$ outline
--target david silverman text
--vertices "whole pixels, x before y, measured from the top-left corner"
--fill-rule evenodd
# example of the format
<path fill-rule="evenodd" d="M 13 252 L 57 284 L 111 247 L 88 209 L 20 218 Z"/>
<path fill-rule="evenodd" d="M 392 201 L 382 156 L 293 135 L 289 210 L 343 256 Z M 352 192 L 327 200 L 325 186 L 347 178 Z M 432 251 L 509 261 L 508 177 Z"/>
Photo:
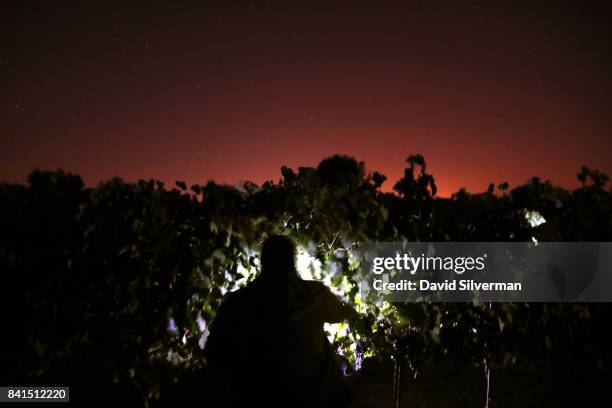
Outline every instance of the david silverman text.
<path fill-rule="evenodd" d="M 419 280 L 417 288 L 417 282 L 405 279 L 395 282 L 385 282 L 381 278 L 373 281 L 373 288 L 378 291 L 413 291 L 417 290 L 422 291 L 522 291 L 522 284 L 518 282 L 477 282 L 473 280 L 446 280 L 443 282 L 433 282 L 423 279 Z"/>

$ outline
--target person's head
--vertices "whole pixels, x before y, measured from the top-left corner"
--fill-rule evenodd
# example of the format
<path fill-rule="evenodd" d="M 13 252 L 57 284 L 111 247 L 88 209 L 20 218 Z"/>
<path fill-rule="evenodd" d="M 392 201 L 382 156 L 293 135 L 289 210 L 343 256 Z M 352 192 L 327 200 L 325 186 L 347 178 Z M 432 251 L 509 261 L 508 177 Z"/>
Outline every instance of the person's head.
<path fill-rule="evenodd" d="M 261 257 L 262 275 L 269 279 L 280 280 L 285 280 L 297 277 L 297 272 L 295 266 L 296 247 L 294 243 L 289 237 L 281 235 L 272 235 L 264 241 L 261 252 Z"/>

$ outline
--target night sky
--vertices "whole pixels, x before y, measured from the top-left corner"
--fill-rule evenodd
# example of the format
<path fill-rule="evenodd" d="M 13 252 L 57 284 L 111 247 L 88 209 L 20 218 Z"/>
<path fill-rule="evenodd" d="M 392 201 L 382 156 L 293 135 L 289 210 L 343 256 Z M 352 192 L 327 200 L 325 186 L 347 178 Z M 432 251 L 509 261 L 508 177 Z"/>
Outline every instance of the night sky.
<path fill-rule="evenodd" d="M 188 7 L 159 2 L 130 6 L 74 2 L 74 6 L 19 1 L 0 5 L 0 181 L 23 181 L 34 168 L 50 169 L 61 168 L 81 175 L 89 186 L 118 175 L 129 181 L 152 177 L 171 183 L 178 179 L 191 183 L 279 180 L 281 166 L 314 166 L 323 158 L 336 152 L 352 155 L 389 177 L 387 189 L 403 174 L 404 160 L 411 153 L 423 153 L 443 196 L 464 187 L 473 192 L 484 191 L 489 182 L 521 184 L 534 174 L 569 188 L 578 185 L 575 175 L 583 163 L 612 175 L 612 18 L 607 9 L 584 2 L 539 4 L 524 2 L 493 6 L 487 2 L 469 2 L 464 5 L 367 1 L 341 2 L 312 1 L 308 2 L 192 2 Z"/>

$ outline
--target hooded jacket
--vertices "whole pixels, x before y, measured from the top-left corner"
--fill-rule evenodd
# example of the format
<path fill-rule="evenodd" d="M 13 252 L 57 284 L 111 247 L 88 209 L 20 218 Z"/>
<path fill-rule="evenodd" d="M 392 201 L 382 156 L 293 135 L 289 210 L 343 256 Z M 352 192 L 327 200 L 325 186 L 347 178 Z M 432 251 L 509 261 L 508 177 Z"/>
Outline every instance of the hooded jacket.
<path fill-rule="evenodd" d="M 345 405 L 352 399 L 345 384 L 334 352 L 323 330 L 323 324 L 342 321 L 344 317 L 342 303 L 326 286 L 319 282 L 302 280 L 298 278 L 279 281 L 260 276 L 246 287 L 228 295 L 212 323 L 204 354 L 210 364 L 228 376 L 231 388 L 230 397 L 233 406 L 260 404 L 271 406 L 335 407 Z"/>

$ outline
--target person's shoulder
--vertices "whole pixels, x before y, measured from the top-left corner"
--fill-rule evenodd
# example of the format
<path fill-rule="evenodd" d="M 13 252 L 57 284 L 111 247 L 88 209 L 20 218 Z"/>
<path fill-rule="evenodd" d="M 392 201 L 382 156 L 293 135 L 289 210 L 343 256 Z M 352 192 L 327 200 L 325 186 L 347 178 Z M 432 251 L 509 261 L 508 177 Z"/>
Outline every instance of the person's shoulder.
<path fill-rule="evenodd" d="M 240 304 L 246 301 L 252 294 L 252 290 L 247 284 L 247 286 L 225 294 L 223 302 L 226 306 L 232 306 Z"/>
<path fill-rule="evenodd" d="M 318 281 L 303 281 L 307 287 L 311 298 L 314 299 L 319 311 L 320 311 L 322 320 L 329 323 L 342 321 L 344 318 L 343 306 L 339 298 L 334 294 L 330 288 L 323 283 Z"/>
<path fill-rule="evenodd" d="M 303 283 L 305 287 L 315 290 L 323 290 L 327 288 L 323 283 L 319 281 L 309 280 L 302 280 L 302 284 Z"/>
<path fill-rule="evenodd" d="M 323 283 L 319 281 L 307 280 L 302 280 L 303 285 L 307 289 L 310 294 L 317 295 L 321 295 L 329 293 L 331 293 L 331 290 Z"/>
<path fill-rule="evenodd" d="M 236 319 L 240 314 L 241 316 L 243 310 L 248 307 L 249 302 L 248 297 L 248 292 L 245 287 L 235 291 L 226 293 L 223 297 L 218 309 L 214 320 L 218 321 L 221 320 L 229 320 Z"/>

